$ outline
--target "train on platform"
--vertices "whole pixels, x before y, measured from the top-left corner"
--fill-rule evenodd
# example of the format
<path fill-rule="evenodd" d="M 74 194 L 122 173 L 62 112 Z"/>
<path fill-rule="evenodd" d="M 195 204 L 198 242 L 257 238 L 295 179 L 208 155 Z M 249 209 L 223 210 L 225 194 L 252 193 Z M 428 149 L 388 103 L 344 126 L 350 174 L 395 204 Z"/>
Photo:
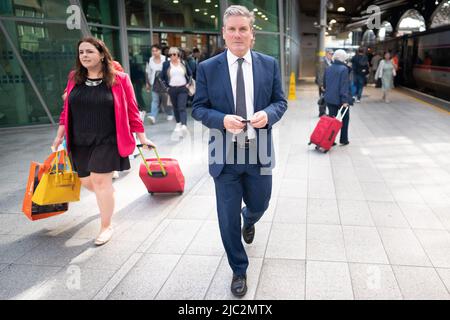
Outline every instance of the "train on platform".
<path fill-rule="evenodd" d="M 445 100 L 450 101 L 450 26 L 446 26 L 421 32 L 414 33 L 380 42 L 374 48 L 379 52 L 384 52 L 388 51 L 392 54 L 397 54 L 399 63 L 397 75 L 395 80 L 396 84 L 411 88 L 434 96 Z"/>

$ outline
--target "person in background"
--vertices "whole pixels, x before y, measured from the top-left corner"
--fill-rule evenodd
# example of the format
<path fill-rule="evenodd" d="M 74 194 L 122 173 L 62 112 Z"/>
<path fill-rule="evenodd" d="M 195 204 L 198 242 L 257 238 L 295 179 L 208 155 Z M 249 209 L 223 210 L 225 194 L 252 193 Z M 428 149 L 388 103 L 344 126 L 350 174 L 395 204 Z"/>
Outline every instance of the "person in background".
<path fill-rule="evenodd" d="M 169 50 L 170 61 L 164 62 L 162 72 L 161 78 L 169 88 L 169 95 L 173 105 L 176 122 L 176 126 L 174 130 L 175 133 L 185 133 L 188 131 L 187 126 L 187 111 L 186 111 L 188 95 L 188 89 L 187 87 L 192 77 L 191 71 L 189 67 L 181 58 L 181 51 L 176 47 L 171 47 Z"/>
<path fill-rule="evenodd" d="M 167 120 L 170 121 L 174 118 L 171 110 L 167 106 L 167 101 L 168 97 L 163 88 L 156 82 L 161 81 L 156 77 L 160 77 L 160 73 L 162 72 L 163 63 L 166 61 L 166 57 L 161 54 L 161 47 L 155 43 L 151 48 L 152 55 L 149 60 L 146 67 L 146 81 L 147 79 L 146 88 L 147 92 L 151 92 L 151 104 L 150 111 L 147 116 L 151 124 L 155 124 L 156 120 L 159 110 L 160 105 L 162 105 L 164 110 L 166 110 L 167 114 Z"/>
<path fill-rule="evenodd" d="M 326 105 L 323 98 L 324 92 L 323 83 L 323 79 L 326 68 L 330 66 L 332 63 L 333 50 L 332 49 L 328 49 L 327 48 L 325 57 L 321 58 L 319 62 L 319 64 L 316 75 L 316 84 L 318 85 L 319 91 L 319 117 L 320 117 L 325 114 L 326 114 Z"/>
<path fill-rule="evenodd" d="M 382 59 L 382 55 L 377 51 L 370 61 L 371 63 L 370 73 L 369 80 L 370 83 L 375 83 L 376 81 L 375 75 L 378 68 L 379 63 Z"/>
<path fill-rule="evenodd" d="M 349 79 L 349 70 L 346 62 L 347 58 L 347 54 L 344 50 L 338 49 L 333 56 L 333 64 L 326 69 L 324 76 L 324 83 L 325 93 L 324 98 L 327 104 L 329 111 L 329 115 L 334 117 L 337 116 L 339 109 L 343 106 L 349 108 L 351 97 L 349 93 L 350 84 Z M 348 135 L 349 119 L 349 111 L 348 109 L 343 119 L 343 125 L 340 134 L 340 145 L 349 145 Z"/>
<path fill-rule="evenodd" d="M 65 137 L 67 150 L 72 157 L 74 170 L 78 172 L 82 185 L 90 191 L 95 193 L 100 213 L 101 221 L 100 231 L 95 241 L 95 245 L 103 245 L 111 239 L 113 233 L 112 220 L 115 205 L 114 190 L 112 183 L 113 171 L 122 171 L 130 168 L 129 155 L 133 153 L 136 143 L 133 133 L 136 132 L 141 143 L 148 146 L 156 146 L 146 137 L 143 124 L 140 118 L 134 91 L 129 76 L 125 73 L 119 72 L 114 69 L 112 57 L 107 47 L 102 41 L 92 37 L 87 37 L 79 41 L 77 48 L 76 68 L 69 75 L 68 83 L 65 91 L 67 95 L 60 118 L 60 124 L 52 148 L 56 151 Z"/>
<path fill-rule="evenodd" d="M 394 86 L 393 80 L 396 75 L 396 71 L 395 66 L 392 60 L 389 52 L 384 53 L 384 59 L 380 61 L 375 77 L 377 79 L 381 78 L 383 95 L 383 101 L 386 103 L 390 103 L 389 98 L 388 100 L 388 95 L 390 91 Z"/>
<path fill-rule="evenodd" d="M 367 57 L 364 53 L 364 48 L 360 47 L 357 52 L 357 53 L 351 60 L 353 72 L 354 82 L 356 89 L 356 102 L 359 103 L 361 99 L 366 79 L 365 80 L 366 76 L 369 72 L 369 66 Z"/>

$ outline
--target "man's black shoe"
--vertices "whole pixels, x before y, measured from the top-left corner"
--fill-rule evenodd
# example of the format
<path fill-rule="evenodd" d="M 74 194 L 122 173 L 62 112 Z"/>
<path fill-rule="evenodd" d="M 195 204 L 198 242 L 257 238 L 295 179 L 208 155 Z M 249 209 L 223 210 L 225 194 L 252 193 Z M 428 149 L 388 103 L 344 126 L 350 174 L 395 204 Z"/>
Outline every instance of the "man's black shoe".
<path fill-rule="evenodd" d="M 253 241 L 255 234 L 255 227 L 253 224 L 252 226 L 247 228 L 244 226 L 242 230 L 242 233 L 244 241 L 248 244 L 251 244 Z"/>
<path fill-rule="evenodd" d="M 245 295 L 247 291 L 246 276 L 246 275 L 241 276 L 233 275 L 233 277 L 231 285 L 231 291 L 233 295 L 237 297 L 241 297 Z"/>
<path fill-rule="evenodd" d="M 345 142 L 344 142 L 339 143 L 343 146 L 347 145 L 351 142 L 347 141 Z"/>

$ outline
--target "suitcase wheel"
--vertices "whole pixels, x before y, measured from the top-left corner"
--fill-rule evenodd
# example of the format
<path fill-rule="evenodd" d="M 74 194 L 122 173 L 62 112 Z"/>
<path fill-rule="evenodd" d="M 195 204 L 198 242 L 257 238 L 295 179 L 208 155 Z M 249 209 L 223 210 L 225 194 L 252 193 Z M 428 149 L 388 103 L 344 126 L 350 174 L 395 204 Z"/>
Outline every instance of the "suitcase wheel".
<path fill-rule="evenodd" d="M 325 149 L 324 154 L 328 152 L 330 150 L 326 150 Z"/>
<path fill-rule="evenodd" d="M 148 193 L 152 196 L 154 196 L 154 192 L 150 192 Z"/>
<path fill-rule="evenodd" d="M 182 194 L 185 192 L 181 191 L 177 193 L 180 195 L 184 195 Z"/>
<path fill-rule="evenodd" d="M 309 142 L 308 145 L 311 145 L 312 143 L 313 142 Z"/>

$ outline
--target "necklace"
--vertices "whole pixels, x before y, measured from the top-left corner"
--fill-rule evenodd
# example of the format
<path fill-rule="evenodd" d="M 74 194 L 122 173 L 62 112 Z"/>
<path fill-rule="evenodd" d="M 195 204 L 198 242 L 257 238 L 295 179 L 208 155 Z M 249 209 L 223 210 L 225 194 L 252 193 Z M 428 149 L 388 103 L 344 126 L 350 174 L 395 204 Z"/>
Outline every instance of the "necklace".
<path fill-rule="evenodd" d="M 95 80 L 86 79 L 85 84 L 90 87 L 96 86 L 100 85 L 103 81 L 103 79 Z"/>

